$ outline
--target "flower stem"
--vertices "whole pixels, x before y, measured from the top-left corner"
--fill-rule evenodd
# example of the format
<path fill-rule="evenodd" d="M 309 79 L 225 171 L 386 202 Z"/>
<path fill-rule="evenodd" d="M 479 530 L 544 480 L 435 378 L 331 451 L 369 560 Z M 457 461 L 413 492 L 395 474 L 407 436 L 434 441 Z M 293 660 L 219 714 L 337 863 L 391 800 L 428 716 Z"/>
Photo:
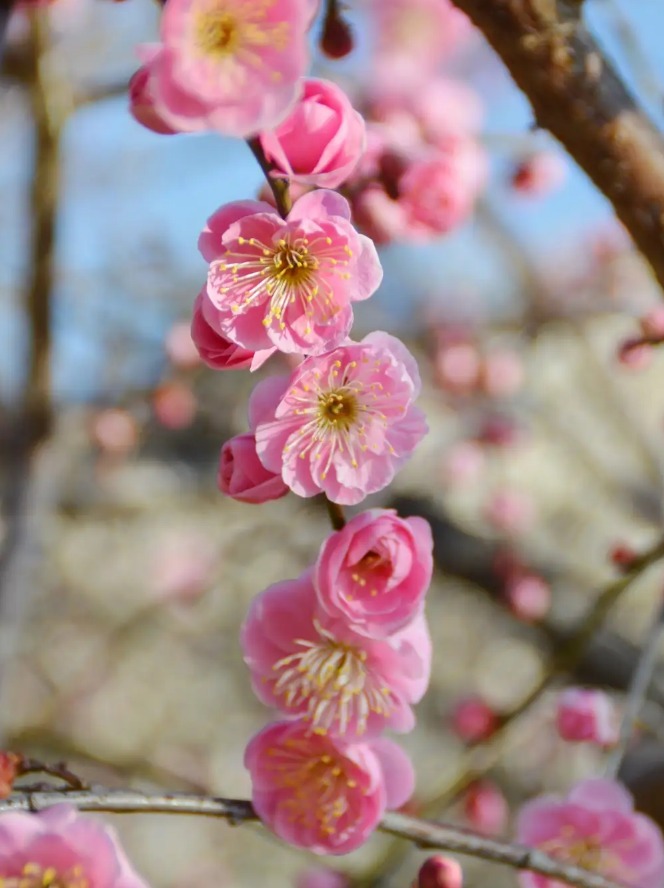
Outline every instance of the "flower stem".
<path fill-rule="evenodd" d="M 247 144 L 254 155 L 260 166 L 273 193 L 278 211 L 282 217 L 286 218 L 292 207 L 292 200 L 289 191 L 289 182 L 287 178 L 276 178 L 271 175 L 271 166 L 263 151 L 259 139 L 255 137 L 248 140 Z"/>
<path fill-rule="evenodd" d="M 345 526 L 346 522 L 345 516 L 342 507 L 338 504 L 331 501 L 325 495 L 325 503 L 330 519 L 332 526 L 335 531 L 341 530 Z"/>

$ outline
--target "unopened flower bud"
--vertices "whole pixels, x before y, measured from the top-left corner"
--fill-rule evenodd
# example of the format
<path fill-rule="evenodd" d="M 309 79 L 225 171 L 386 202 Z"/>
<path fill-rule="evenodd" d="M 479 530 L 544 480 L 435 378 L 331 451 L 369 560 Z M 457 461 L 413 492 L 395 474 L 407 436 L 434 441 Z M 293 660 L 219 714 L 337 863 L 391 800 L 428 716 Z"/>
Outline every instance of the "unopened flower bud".
<path fill-rule="evenodd" d="M 441 854 L 437 854 L 428 858 L 421 867 L 418 875 L 417 888 L 462 888 L 463 880 L 463 872 L 458 862 Z"/>
<path fill-rule="evenodd" d="M 497 716 L 481 696 L 477 695 L 469 695 L 458 700 L 452 712 L 451 721 L 452 730 L 465 742 L 471 744 L 480 742 L 491 736 L 497 727 Z"/>
<path fill-rule="evenodd" d="M 337 2 L 331 2 L 328 8 L 328 13 L 325 18 L 320 40 L 320 47 L 323 53 L 330 58 L 339 59 L 349 55 L 354 47 L 353 33 L 350 25 L 343 16 Z"/>
<path fill-rule="evenodd" d="M 562 739 L 575 742 L 590 742 L 604 747 L 614 745 L 618 738 L 618 728 L 616 715 L 612 702 L 608 696 L 599 690 L 578 688 L 568 688 L 559 694 L 556 716 L 557 729 Z"/>

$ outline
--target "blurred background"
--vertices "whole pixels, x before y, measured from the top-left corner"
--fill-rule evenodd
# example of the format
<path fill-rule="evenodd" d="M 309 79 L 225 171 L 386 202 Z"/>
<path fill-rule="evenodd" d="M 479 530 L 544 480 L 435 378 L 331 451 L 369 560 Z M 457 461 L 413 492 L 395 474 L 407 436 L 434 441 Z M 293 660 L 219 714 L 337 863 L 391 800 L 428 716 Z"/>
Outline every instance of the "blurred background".
<path fill-rule="evenodd" d="M 136 44 L 158 40 L 158 7 L 148 0 L 57 0 L 47 8 L 18 5 L 8 22 L 0 72 L 0 726 L 1 746 L 48 760 L 65 759 L 83 778 L 112 786 L 164 787 L 247 798 L 250 785 L 241 765 L 244 745 L 269 715 L 252 696 L 237 637 L 251 597 L 272 582 L 295 575 L 312 562 L 330 526 L 320 503 L 291 496 L 258 508 L 222 498 L 215 486 L 219 448 L 228 437 L 246 430 L 246 402 L 256 379 L 281 369 L 277 358 L 252 378 L 248 372 L 216 373 L 201 364 L 189 335 L 190 308 L 207 272 L 195 244 L 207 217 L 223 202 L 255 196 L 263 182 L 247 145 L 215 135 L 164 137 L 143 129 L 128 113 L 127 84 L 136 67 Z M 412 807 L 496 835 L 510 835 L 510 815 L 523 799 L 601 770 L 600 752 L 563 743 L 552 730 L 554 688 L 569 680 L 609 688 L 619 706 L 643 637 L 662 596 L 663 572 L 654 567 L 622 594 L 605 597 L 632 552 L 644 552 L 662 536 L 664 357 L 639 341 L 639 318 L 657 306 L 659 291 L 605 202 L 547 134 L 535 130 L 527 104 L 483 40 L 446 0 L 353 0 L 344 14 L 353 27 L 355 51 L 339 62 L 319 54 L 320 20 L 312 30 L 315 75 L 338 80 L 401 158 L 403 135 L 419 112 L 408 104 L 424 78 L 441 86 L 436 110 L 453 144 L 473 145 L 474 176 L 458 194 L 456 178 L 440 198 L 448 211 L 416 238 L 381 229 L 356 183 L 346 189 L 366 230 L 380 240 L 385 284 L 357 313 L 356 337 L 380 327 L 404 338 L 420 359 L 430 434 L 391 488 L 365 502 L 427 517 L 434 527 L 437 568 L 427 611 L 435 644 L 434 676 L 414 733 L 401 740 L 417 761 L 418 793 Z M 262 829 L 193 818 L 139 816 L 114 819 L 139 870 L 155 888 L 201 884 L 314 888 L 302 874 L 319 860 L 281 845 Z M 586 0 L 588 24 L 650 115 L 661 125 L 664 93 L 663 8 L 659 0 Z M 409 886 L 423 854 L 379 836 L 350 858 L 326 862 L 361 886 Z M 638 749 L 624 772 L 636 787 L 662 758 L 664 672 L 653 681 Z M 476 747 L 453 716 L 470 694 L 510 723 Z M 514 874 L 471 862 L 466 883 L 514 884 Z M 598 600 L 612 604 L 604 625 L 595 627 Z"/>

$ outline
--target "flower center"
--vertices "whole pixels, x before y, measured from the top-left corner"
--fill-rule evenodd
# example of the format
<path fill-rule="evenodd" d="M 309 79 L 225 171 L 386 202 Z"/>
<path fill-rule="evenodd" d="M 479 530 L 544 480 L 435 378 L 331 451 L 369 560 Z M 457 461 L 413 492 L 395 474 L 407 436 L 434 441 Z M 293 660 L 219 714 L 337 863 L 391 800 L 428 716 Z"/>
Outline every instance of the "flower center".
<path fill-rule="evenodd" d="M 20 875 L 15 877 L 0 877 L 0 888 L 88 888 L 88 882 L 80 865 L 76 865 L 64 875 L 59 874 L 54 867 L 44 867 L 38 863 L 28 862 L 23 867 Z"/>
<path fill-rule="evenodd" d="M 268 764 L 278 775 L 278 783 L 281 788 L 289 791 L 289 797 L 281 803 L 291 821 L 309 828 L 316 827 L 322 835 L 334 835 L 339 827 L 339 820 L 348 811 L 347 790 L 357 788 L 357 782 L 348 774 L 346 762 L 327 753 L 312 758 L 310 741 L 290 737 L 283 747 L 274 747 L 268 750 Z"/>
<path fill-rule="evenodd" d="M 324 735 L 337 720 L 339 732 L 344 733 L 352 722 L 358 734 L 365 732 L 369 715 L 373 713 L 383 716 L 389 715 L 392 707 L 391 693 L 367 664 L 367 656 L 364 651 L 338 641 L 315 623 L 320 638 L 316 642 L 299 639 L 295 642 L 302 650 L 276 662 L 272 668 L 279 674 L 274 690 L 276 695 L 283 697 L 287 706 L 297 708 L 306 704 L 305 717 L 311 721 L 316 732 Z"/>
<path fill-rule="evenodd" d="M 319 420 L 326 429 L 334 428 L 347 430 L 351 428 L 357 418 L 359 411 L 358 401 L 355 394 L 345 389 L 339 389 L 319 394 L 318 398 Z"/>
<path fill-rule="evenodd" d="M 219 58 L 233 54 L 238 44 L 239 32 L 237 19 L 228 13 L 221 13 L 213 11 L 200 13 L 197 21 L 196 32 L 196 43 L 203 54 Z"/>
<path fill-rule="evenodd" d="M 539 847 L 544 851 L 552 856 L 589 870 L 602 871 L 607 866 L 606 853 L 598 839 L 592 836 L 577 836 L 572 826 L 563 827 L 560 837 L 553 838 L 543 843 Z"/>

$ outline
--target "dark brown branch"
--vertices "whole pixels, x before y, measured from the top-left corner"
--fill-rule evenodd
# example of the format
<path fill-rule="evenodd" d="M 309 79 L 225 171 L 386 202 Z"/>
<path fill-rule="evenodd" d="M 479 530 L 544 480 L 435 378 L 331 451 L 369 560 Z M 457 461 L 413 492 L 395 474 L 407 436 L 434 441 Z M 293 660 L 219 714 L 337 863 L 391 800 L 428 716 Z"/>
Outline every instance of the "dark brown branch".
<path fill-rule="evenodd" d="M 653 125 L 641 111 L 615 71 L 581 21 L 578 4 L 561 0 L 454 0 L 484 34 L 530 101 L 538 124 L 552 132 L 613 205 L 617 215 L 631 235 L 637 247 L 650 263 L 660 284 L 664 288 L 664 141 Z"/>

